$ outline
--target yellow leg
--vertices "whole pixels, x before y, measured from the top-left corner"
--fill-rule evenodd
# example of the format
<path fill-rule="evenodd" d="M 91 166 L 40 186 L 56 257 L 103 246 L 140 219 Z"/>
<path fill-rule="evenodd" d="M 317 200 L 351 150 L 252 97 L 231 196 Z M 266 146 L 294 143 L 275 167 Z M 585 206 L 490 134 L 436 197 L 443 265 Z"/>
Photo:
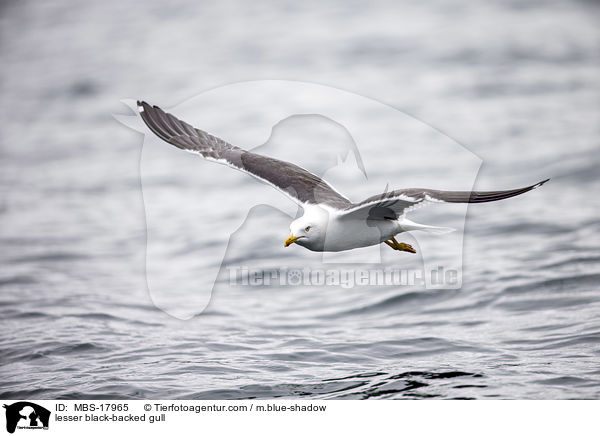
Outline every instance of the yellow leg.
<path fill-rule="evenodd" d="M 390 241 L 384 241 L 385 243 L 393 249 L 399 251 L 403 251 L 412 253 L 416 253 L 416 251 L 411 245 L 404 243 L 400 243 L 394 238 L 396 237 L 392 237 Z"/>
<path fill-rule="evenodd" d="M 396 249 L 394 244 L 389 241 L 385 240 L 387 241 L 384 241 L 385 243 L 393 249 Z"/>

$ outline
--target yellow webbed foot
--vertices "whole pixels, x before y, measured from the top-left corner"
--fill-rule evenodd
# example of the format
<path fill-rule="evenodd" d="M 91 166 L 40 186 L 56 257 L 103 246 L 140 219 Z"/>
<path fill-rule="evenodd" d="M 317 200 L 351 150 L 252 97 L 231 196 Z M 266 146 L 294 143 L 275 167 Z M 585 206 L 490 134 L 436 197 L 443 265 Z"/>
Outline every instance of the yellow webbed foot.
<path fill-rule="evenodd" d="M 411 245 L 404 243 L 399 243 L 398 246 L 397 250 L 402 251 L 413 253 L 416 253 L 416 251 Z"/>
<path fill-rule="evenodd" d="M 400 243 L 394 238 L 396 237 L 392 237 L 390 241 L 384 241 L 385 243 L 393 249 L 399 251 L 403 251 L 412 253 L 416 253 L 416 251 L 411 245 L 404 243 Z"/>

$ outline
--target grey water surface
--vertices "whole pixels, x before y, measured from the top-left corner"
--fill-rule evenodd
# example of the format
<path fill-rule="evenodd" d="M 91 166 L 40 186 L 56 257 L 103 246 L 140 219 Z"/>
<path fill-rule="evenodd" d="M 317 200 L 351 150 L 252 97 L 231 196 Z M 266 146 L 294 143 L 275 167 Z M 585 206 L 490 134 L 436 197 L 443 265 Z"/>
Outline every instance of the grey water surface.
<path fill-rule="evenodd" d="M 113 1 L 85 2 L 53 1 L 7 1 L 0 3 L 0 338 L 0 398 L 42 399 L 444 398 L 559 399 L 600 398 L 600 7 L 595 1 L 442 1 L 308 2 L 286 1 L 248 2 Z M 463 285 L 460 289 L 418 289 L 414 287 L 269 286 L 251 287 L 217 284 L 209 308 L 188 321 L 171 317 L 153 304 L 145 279 L 146 222 L 140 174 L 142 135 L 118 123 L 111 114 L 130 114 L 119 100 L 141 98 L 168 108 L 208 89 L 235 82 L 262 79 L 299 80 L 334 87 L 375 99 L 411 115 L 415 120 L 467 147 L 483 161 L 474 186 L 479 189 L 514 188 L 552 177 L 542 188 L 517 199 L 469 208 L 465 227 Z M 218 227 L 237 198 L 257 198 L 268 188 L 223 168 L 217 181 L 209 177 L 203 182 L 201 169 L 214 164 L 198 163 L 201 186 L 189 186 L 172 172 L 158 173 L 148 182 L 164 194 L 166 229 Z M 227 253 L 237 264 L 272 266 L 284 261 L 301 262 L 312 254 L 297 247 L 282 248 L 289 219 L 267 206 L 254 208 L 243 250 Z M 406 164 L 411 159 L 391 153 L 366 171 L 379 186 L 410 187 L 423 178 L 424 167 Z M 462 164 L 451 157 L 431 177 L 439 188 L 456 185 Z M 183 241 L 181 251 L 212 263 L 211 242 Z M 323 170 L 316 145 L 297 147 L 298 160 L 310 169 Z M 197 219 L 178 212 L 184 198 L 203 203 Z M 390 264 L 411 263 L 409 255 L 389 251 L 382 260 Z M 183 282 L 173 279 L 173 292 L 184 305 Z M 260 117 L 237 122 L 240 129 L 262 125 Z M 216 107 L 211 116 L 227 126 L 228 113 Z M 441 236 L 430 243 L 442 252 L 445 239 Z M 442 206 L 435 206 L 432 217 L 443 218 Z M 271 143 L 270 153 L 277 156 L 277 143 Z M 427 223 L 428 210 L 418 215 Z"/>

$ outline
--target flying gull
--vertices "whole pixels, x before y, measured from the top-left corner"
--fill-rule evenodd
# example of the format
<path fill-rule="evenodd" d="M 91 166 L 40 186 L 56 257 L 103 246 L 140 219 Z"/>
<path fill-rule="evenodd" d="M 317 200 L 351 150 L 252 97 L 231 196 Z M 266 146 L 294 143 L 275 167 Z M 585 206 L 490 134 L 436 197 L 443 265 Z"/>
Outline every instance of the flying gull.
<path fill-rule="evenodd" d="M 304 214 L 290 224 L 290 235 L 284 242 L 285 247 L 295 243 L 312 251 L 341 251 L 385 243 L 395 250 L 416 253 L 412 246 L 396 241 L 395 236 L 400 233 L 415 230 L 421 230 L 437 233 L 444 233 L 453 229 L 418 224 L 407 219 L 406 214 L 417 207 L 431 203 L 481 203 L 501 200 L 516 196 L 537 188 L 549 180 L 545 180 L 533 185 L 517 189 L 498 191 L 448 191 L 415 188 L 395 190 L 370 197 L 355 204 L 338 192 L 322 179 L 294 164 L 241 149 L 192 126 L 157 107 L 138 101 L 137 105 L 142 118 L 151 131 L 163 140 L 183 150 L 200 155 L 206 159 L 240 170 L 272 186 L 285 194 L 303 208 Z"/>

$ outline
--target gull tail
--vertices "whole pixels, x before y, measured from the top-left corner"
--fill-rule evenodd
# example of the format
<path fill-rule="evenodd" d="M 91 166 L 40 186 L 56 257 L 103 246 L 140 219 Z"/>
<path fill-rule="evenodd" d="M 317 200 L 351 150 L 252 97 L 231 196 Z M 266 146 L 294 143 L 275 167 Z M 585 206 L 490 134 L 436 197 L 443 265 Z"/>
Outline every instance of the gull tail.
<path fill-rule="evenodd" d="M 456 230 L 454 228 L 446 227 L 442 227 L 426 225 L 417 223 L 405 218 L 399 222 L 401 229 L 405 231 L 419 230 L 438 235 L 450 233 Z"/>

